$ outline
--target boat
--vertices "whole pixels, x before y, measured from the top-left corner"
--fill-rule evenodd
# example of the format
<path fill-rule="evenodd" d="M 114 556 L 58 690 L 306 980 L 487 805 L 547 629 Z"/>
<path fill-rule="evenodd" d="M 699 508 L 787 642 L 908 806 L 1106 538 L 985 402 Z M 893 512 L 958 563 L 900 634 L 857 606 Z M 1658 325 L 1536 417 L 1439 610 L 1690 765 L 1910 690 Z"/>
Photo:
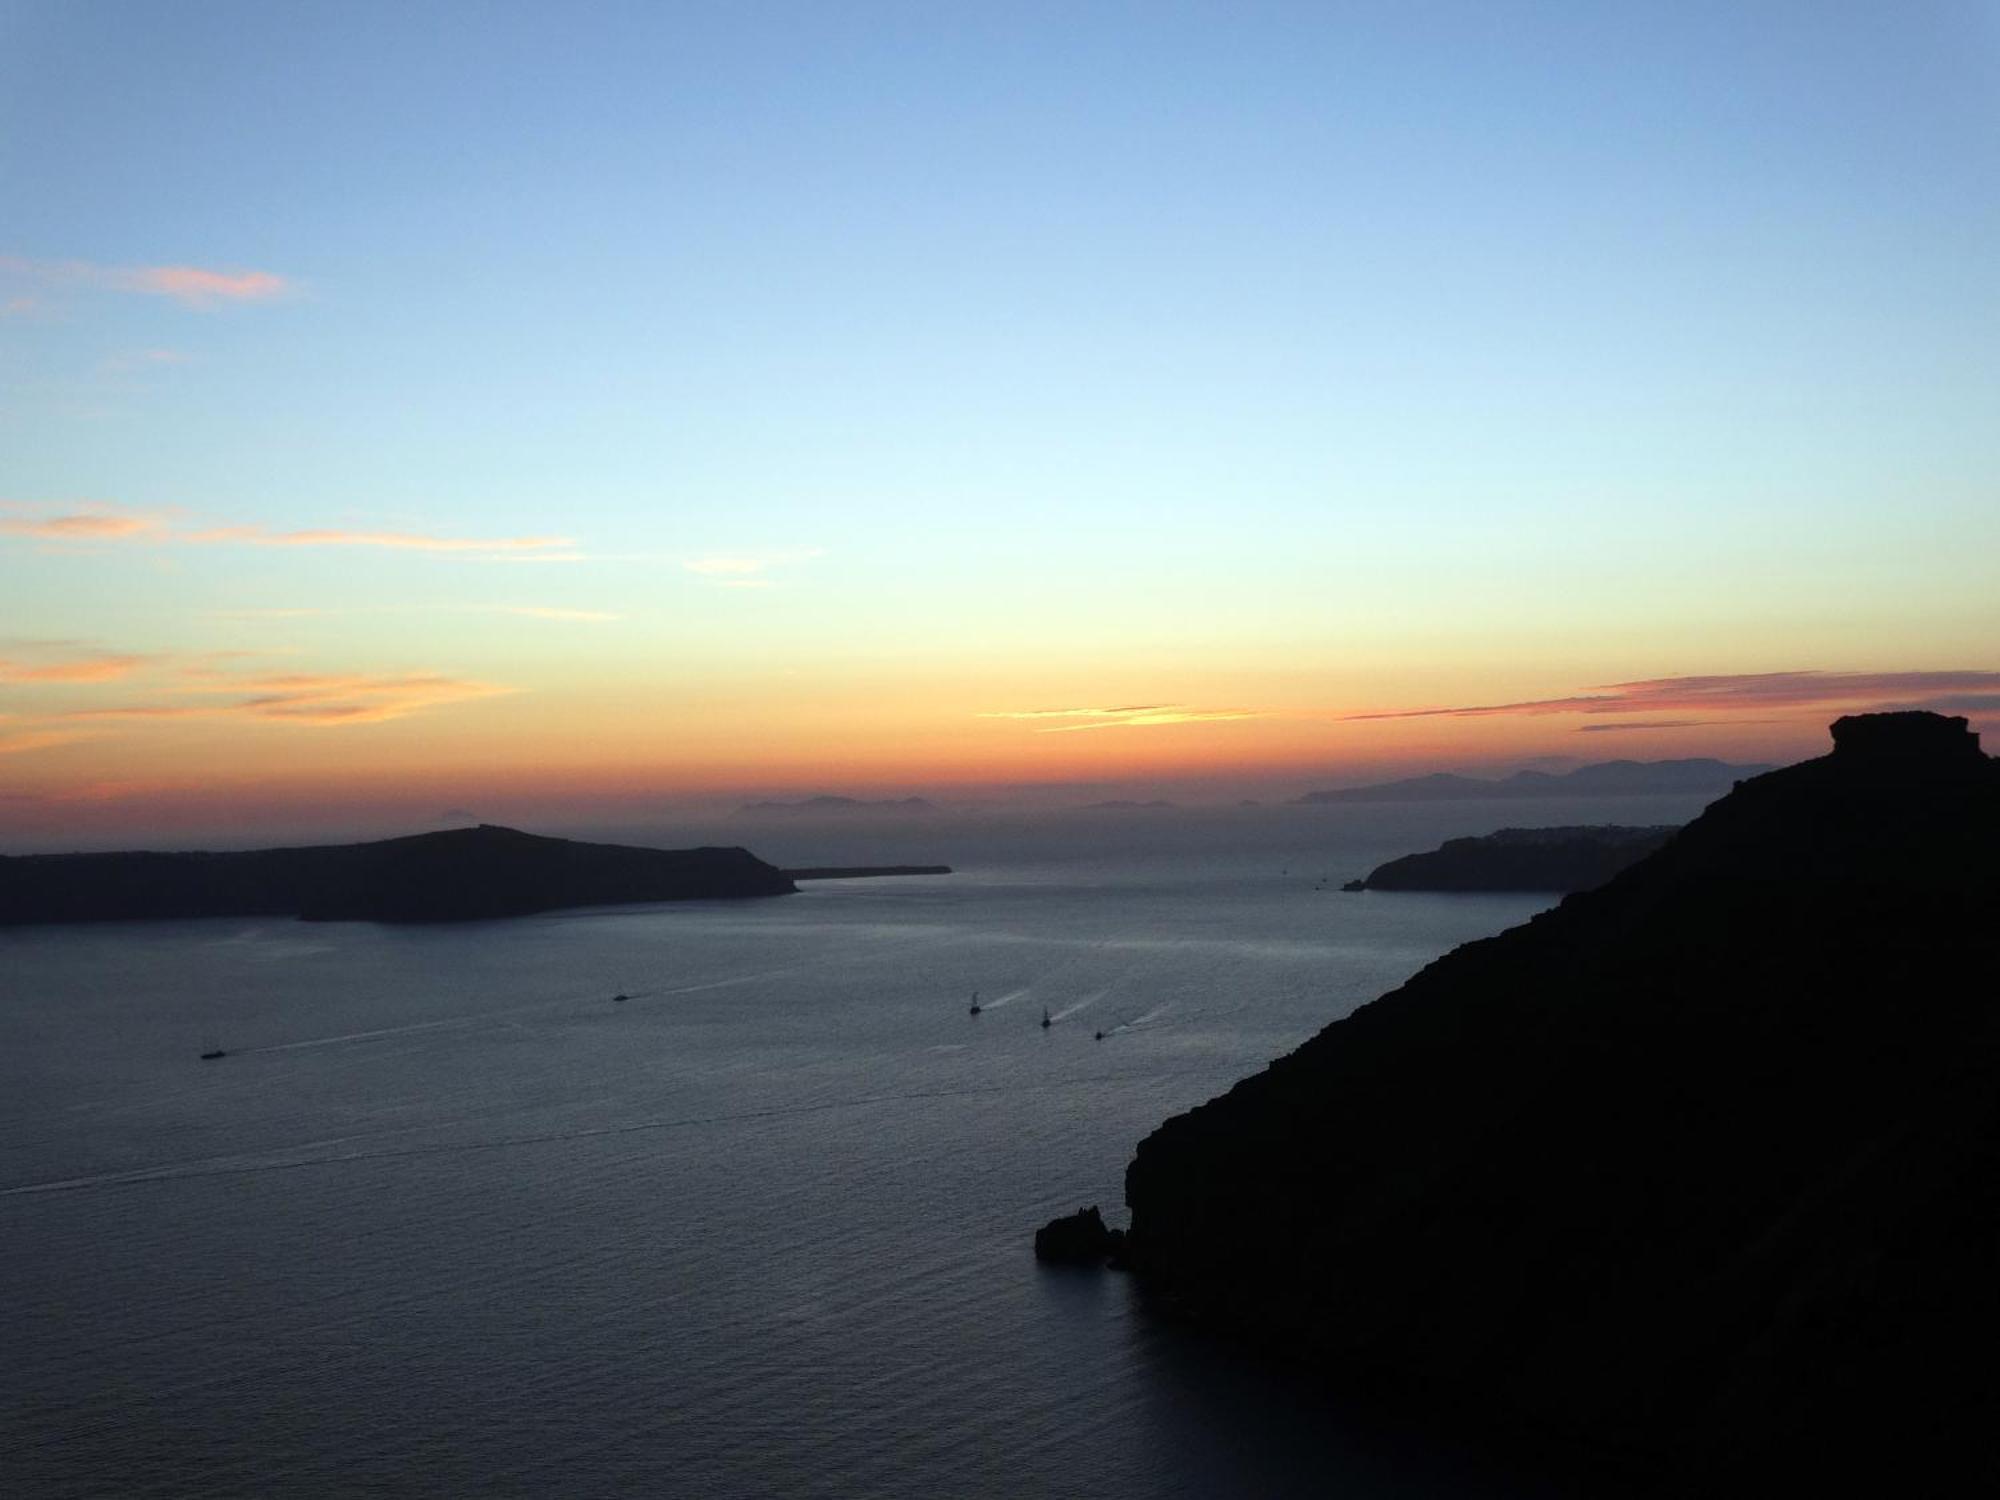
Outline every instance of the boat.
<path fill-rule="evenodd" d="M 226 1051 L 220 1048 L 216 1048 L 200 1053 L 200 1060 L 214 1060 L 223 1058 L 227 1055 Z"/>
<path fill-rule="evenodd" d="M 613 1003 L 622 1003 L 626 1001 L 631 997 L 624 993 L 618 993 L 612 997 Z"/>
<path fill-rule="evenodd" d="M 982 1009 L 977 990 L 972 992 L 969 1008 L 969 1015 L 976 1016 L 981 1013 Z"/>
<path fill-rule="evenodd" d="M 1043 1029 L 1048 1029 L 1052 1024 L 1052 1020 L 1048 1010 L 1045 1006 L 1043 1012 L 1040 1024 Z"/>

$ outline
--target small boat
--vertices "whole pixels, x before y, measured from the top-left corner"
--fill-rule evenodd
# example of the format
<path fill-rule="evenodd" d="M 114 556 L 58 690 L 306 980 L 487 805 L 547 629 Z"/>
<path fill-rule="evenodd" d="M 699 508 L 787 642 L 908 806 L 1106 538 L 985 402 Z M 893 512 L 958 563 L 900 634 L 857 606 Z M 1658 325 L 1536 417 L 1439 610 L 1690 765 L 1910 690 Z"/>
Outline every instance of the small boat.
<path fill-rule="evenodd" d="M 200 1053 L 200 1060 L 214 1060 L 223 1058 L 227 1055 L 225 1049 L 217 1048 Z"/>
<path fill-rule="evenodd" d="M 1102 1029 L 1098 1029 L 1094 1034 L 1094 1039 L 1101 1042 L 1105 1037 L 1106 1033 Z"/>
<path fill-rule="evenodd" d="M 973 1016 L 979 1015 L 982 1010 L 977 990 L 972 992 L 968 1013 Z"/>
<path fill-rule="evenodd" d="M 631 997 L 624 993 L 618 993 L 612 997 L 613 1003 L 622 1003 L 626 1001 Z"/>
<path fill-rule="evenodd" d="M 1043 1029 L 1048 1029 L 1052 1024 L 1052 1020 L 1047 1008 L 1045 1006 L 1040 1024 Z"/>

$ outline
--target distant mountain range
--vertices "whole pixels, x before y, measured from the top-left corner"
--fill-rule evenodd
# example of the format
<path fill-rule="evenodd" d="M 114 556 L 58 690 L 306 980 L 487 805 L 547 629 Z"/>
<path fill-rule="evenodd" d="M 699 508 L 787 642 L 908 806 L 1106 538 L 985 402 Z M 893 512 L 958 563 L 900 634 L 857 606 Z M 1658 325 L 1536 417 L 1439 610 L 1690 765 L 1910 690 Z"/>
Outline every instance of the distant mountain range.
<path fill-rule="evenodd" d="M 900 799 L 868 800 L 836 795 L 817 795 L 796 801 L 767 800 L 744 804 L 738 811 L 748 813 L 840 813 L 862 811 L 931 812 L 936 810 L 936 805 L 918 796 Z"/>
<path fill-rule="evenodd" d="M 1144 810 L 1173 809 L 1177 804 L 1163 799 L 1144 800 L 1121 799 L 1112 799 L 1083 805 L 1085 810 Z"/>
<path fill-rule="evenodd" d="M 1705 758 L 1654 761 L 1620 760 L 1588 764 L 1562 774 L 1525 770 L 1504 778 L 1492 779 L 1441 773 L 1356 787 L 1311 792 L 1292 800 L 1301 805 L 1353 802 L 1638 795 L 1670 793 L 1727 792 L 1736 782 L 1767 773 L 1775 767 L 1765 764 L 1736 764 Z"/>

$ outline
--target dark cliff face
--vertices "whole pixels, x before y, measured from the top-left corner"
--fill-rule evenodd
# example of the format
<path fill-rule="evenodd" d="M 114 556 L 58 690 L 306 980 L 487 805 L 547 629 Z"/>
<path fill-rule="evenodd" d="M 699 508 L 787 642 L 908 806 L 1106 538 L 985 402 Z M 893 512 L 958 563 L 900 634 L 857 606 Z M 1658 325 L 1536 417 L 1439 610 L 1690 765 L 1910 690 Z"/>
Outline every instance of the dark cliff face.
<path fill-rule="evenodd" d="M 0 924 L 295 914 L 310 920 L 441 921 L 502 917 L 575 906 L 782 894 L 796 890 L 788 876 L 740 848 L 660 850 L 567 841 L 491 825 L 363 844 L 223 853 L 133 853 L 0 858 Z"/>
<path fill-rule="evenodd" d="M 1832 755 L 1746 782 L 1645 861 L 1520 928 L 1458 950 L 1217 1100 L 1169 1122 L 1142 1144 L 1127 1174 L 1132 1259 L 1161 1295 L 1191 1314 L 1280 1344 L 1350 1382 L 1469 1416 L 1587 1439 L 1679 1482 L 1759 1471 L 1912 1477 L 1996 1466 L 1985 1438 L 1998 1411 L 1992 1349 L 2000 1332 L 2000 775 L 1959 721 L 1918 714 L 1842 720 Z"/>

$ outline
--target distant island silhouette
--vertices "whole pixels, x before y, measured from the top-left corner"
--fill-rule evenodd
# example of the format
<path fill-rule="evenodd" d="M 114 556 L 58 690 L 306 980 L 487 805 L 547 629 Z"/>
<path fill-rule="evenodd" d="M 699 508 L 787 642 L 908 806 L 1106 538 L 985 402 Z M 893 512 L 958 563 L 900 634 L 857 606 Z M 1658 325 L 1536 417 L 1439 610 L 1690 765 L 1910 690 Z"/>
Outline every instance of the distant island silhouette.
<path fill-rule="evenodd" d="M 841 879 L 941 875 L 953 874 L 951 865 L 903 865 L 814 867 L 783 870 L 784 875 L 794 881 L 811 881 Z"/>
<path fill-rule="evenodd" d="M 859 811 L 936 812 L 936 805 L 923 798 L 914 796 L 900 799 L 868 800 L 836 795 L 817 795 L 795 801 L 767 800 L 743 804 L 737 811 L 745 813 L 839 813 Z"/>
<path fill-rule="evenodd" d="M 789 876 L 741 848 L 653 849 L 546 838 L 491 824 L 375 842 L 237 852 L 138 852 L 0 857 L 0 924 L 233 916 L 294 916 L 307 920 L 435 922 L 505 917 L 576 906 L 777 895 L 797 890 Z"/>
<path fill-rule="evenodd" d="M 1363 878 L 1348 882 L 1342 889 L 1427 892 L 1570 892 L 1593 889 L 1664 844 L 1676 830 L 1675 825 L 1651 826 L 1601 825 L 1535 828 L 1503 828 L 1489 835 L 1454 838 L 1432 851 L 1406 855 L 1380 865 Z"/>
<path fill-rule="evenodd" d="M 2000 771 L 1961 718 L 1896 712 L 1838 720 L 1831 755 L 1750 780 L 1613 880 L 1494 938 L 1464 945 L 1215 1100 L 1168 1121 L 1141 1144 L 1126 1176 L 1131 1229 L 1119 1236 L 1075 1214 L 1049 1228 L 1044 1253 L 1129 1262 L 1158 1305 L 1279 1348 L 1356 1392 L 1405 1404 L 1448 1426 L 1576 1439 L 1628 1483 L 1673 1494 L 1976 1494 L 2000 1484 L 2000 1276 Z"/>
<path fill-rule="evenodd" d="M 1111 799 L 1082 805 L 1084 810 L 1151 810 L 1174 809 L 1178 804 L 1162 799 L 1145 800 Z"/>
<path fill-rule="evenodd" d="M 1442 773 L 1354 787 L 1310 792 L 1291 800 L 1297 805 L 1376 801 L 1641 795 L 1727 791 L 1735 783 L 1773 770 L 1769 764 L 1733 764 L 1706 758 L 1655 761 L 1619 760 L 1587 764 L 1560 774 L 1525 769 L 1504 778 L 1492 779 Z"/>

